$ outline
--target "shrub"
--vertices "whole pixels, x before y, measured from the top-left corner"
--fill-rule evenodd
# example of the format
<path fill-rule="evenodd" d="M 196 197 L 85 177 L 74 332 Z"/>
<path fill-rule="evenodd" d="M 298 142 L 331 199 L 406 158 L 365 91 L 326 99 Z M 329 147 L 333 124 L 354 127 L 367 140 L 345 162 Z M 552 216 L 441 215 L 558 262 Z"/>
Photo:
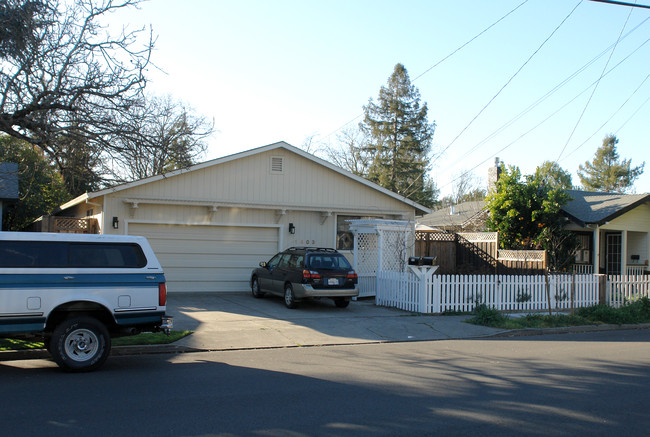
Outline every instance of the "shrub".
<path fill-rule="evenodd" d="M 508 318 L 502 314 L 495 308 L 491 308 L 484 304 L 480 304 L 475 308 L 473 312 L 475 316 L 469 320 L 472 323 L 480 325 L 496 327 L 501 326 L 506 322 Z"/>

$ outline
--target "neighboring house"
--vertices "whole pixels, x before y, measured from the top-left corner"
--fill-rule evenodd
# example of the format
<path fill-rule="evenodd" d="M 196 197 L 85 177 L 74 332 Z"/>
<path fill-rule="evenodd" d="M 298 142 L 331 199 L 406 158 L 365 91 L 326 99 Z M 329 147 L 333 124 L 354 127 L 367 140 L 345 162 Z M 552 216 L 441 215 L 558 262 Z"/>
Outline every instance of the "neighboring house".
<path fill-rule="evenodd" d="M 572 200 L 561 208 L 570 220 L 567 229 L 574 231 L 581 237 L 582 249 L 576 257 L 576 264 L 584 266 L 582 271 L 610 274 L 627 274 L 648 272 L 648 261 L 650 257 L 650 194 L 629 195 L 614 193 L 591 192 L 567 190 Z"/>
<path fill-rule="evenodd" d="M 485 201 L 471 201 L 462 203 L 438 210 L 419 218 L 418 223 L 423 225 L 433 227 L 445 231 L 458 233 L 459 232 L 471 232 L 484 230 L 487 213 L 484 209 L 485 205 Z"/>
<path fill-rule="evenodd" d="M 335 247 L 351 257 L 353 239 L 346 220 L 365 218 L 381 218 L 413 221 L 416 215 L 430 213 L 429 209 L 286 143 L 280 142 L 274 144 L 217 159 L 165 174 L 82 195 L 61 206 L 55 215 L 97 219 L 100 233 L 139 235 L 147 237 L 165 270 L 169 292 L 222 292 L 247 290 L 251 271 L 261 261 L 290 246 L 318 246 Z"/>
<path fill-rule="evenodd" d="M 581 241 L 581 249 L 576 256 L 576 271 L 581 273 L 634 274 L 648 272 L 648 261 L 650 257 L 650 194 L 629 195 L 613 193 L 590 192 L 575 190 L 567 190 L 572 200 L 562 207 L 562 212 L 569 218 L 566 228 L 577 233 Z M 449 214 L 449 207 L 418 218 L 418 223 L 456 232 L 469 232 L 479 230 L 485 230 L 484 221 L 487 214 L 484 201 L 456 205 L 453 210 L 458 214 Z M 483 228 L 477 229 L 482 223 Z"/>

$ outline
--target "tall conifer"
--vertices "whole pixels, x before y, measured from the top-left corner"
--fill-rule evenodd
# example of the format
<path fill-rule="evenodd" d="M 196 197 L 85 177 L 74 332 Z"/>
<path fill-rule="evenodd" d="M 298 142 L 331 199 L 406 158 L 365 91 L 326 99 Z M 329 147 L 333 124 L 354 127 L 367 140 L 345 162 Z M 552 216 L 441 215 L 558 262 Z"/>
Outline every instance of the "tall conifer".
<path fill-rule="evenodd" d="M 433 206 L 437 197 L 437 190 L 428 175 L 430 151 L 436 123 L 429 123 L 427 103 L 421 104 L 419 90 L 411 84 L 406 68 L 401 64 L 397 64 L 385 87 L 381 87 L 376 104 L 371 98 L 368 105 L 364 106 L 365 117 L 360 127 L 367 140 L 365 150 L 371 159 L 368 174 L 369 179 L 388 189 L 426 206 Z"/>

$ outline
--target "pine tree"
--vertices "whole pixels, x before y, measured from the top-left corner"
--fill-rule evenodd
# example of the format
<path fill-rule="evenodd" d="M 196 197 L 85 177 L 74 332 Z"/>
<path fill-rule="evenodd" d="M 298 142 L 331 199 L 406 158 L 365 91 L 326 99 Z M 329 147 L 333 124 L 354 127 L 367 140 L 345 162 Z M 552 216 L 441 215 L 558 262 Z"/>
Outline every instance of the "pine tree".
<path fill-rule="evenodd" d="M 615 192 L 624 193 L 633 185 L 635 180 L 642 174 L 645 162 L 636 168 L 631 168 L 631 160 L 625 160 L 619 161 L 619 157 L 616 146 L 619 141 L 614 135 L 609 135 L 604 138 L 602 146 L 599 147 L 592 162 L 585 162 L 584 166 L 580 164 L 578 174 L 584 188 L 588 191 L 592 191 Z"/>
<path fill-rule="evenodd" d="M 411 84 L 406 68 L 401 64 L 397 64 L 385 87 L 381 87 L 377 103 L 370 99 L 368 105 L 364 107 L 365 118 L 360 127 L 367 140 L 365 150 L 370 157 L 370 165 L 368 171 L 368 179 L 390 190 L 426 206 L 433 206 L 437 197 L 437 190 L 427 174 L 429 167 L 429 156 L 436 123 L 429 123 L 427 115 L 428 111 L 427 104 L 420 104 L 420 92 Z"/>

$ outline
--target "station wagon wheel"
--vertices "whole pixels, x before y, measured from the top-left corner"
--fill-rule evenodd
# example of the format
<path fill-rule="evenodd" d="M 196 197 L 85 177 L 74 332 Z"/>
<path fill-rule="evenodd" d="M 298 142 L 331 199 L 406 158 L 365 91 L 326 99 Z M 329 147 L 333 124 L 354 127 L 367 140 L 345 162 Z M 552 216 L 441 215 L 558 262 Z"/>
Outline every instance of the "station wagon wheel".
<path fill-rule="evenodd" d="M 63 370 L 74 372 L 83 372 L 97 369 L 103 364 L 110 354 L 111 342 L 107 328 L 99 321 L 90 317 L 79 317 L 65 320 L 56 327 L 52 335 L 50 349 L 53 359 Z"/>
<path fill-rule="evenodd" d="M 260 298 L 264 296 L 265 294 L 266 293 L 262 292 L 260 286 L 259 281 L 257 277 L 254 277 L 251 286 L 252 291 L 252 295 L 256 298 Z"/>
<path fill-rule="evenodd" d="M 334 300 L 334 301 L 337 308 L 344 308 L 348 307 L 350 302 L 348 299 L 342 298 L 338 298 Z"/>
<path fill-rule="evenodd" d="M 297 306 L 297 301 L 296 301 L 292 286 L 291 284 L 287 284 L 285 287 L 284 294 L 284 301 L 287 308 L 291 309 L 295 309 Z"/>

